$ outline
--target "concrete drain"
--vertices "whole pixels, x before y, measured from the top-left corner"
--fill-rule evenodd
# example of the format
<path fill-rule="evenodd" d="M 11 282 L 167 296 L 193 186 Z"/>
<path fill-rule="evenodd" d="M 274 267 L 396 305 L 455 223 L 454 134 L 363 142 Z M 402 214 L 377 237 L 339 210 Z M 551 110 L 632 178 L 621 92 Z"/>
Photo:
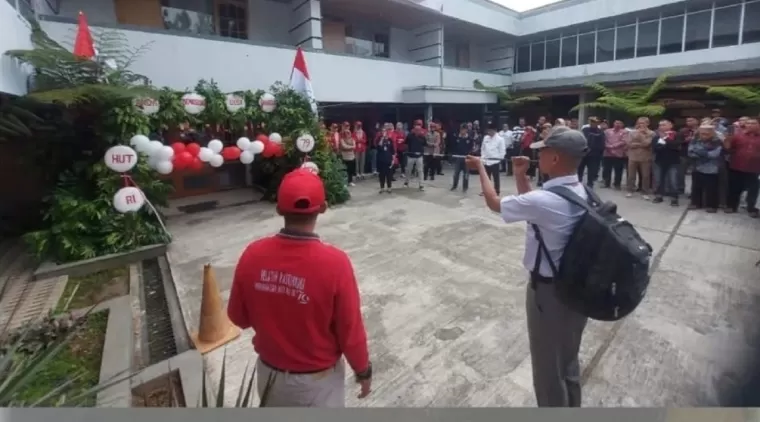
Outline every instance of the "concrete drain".
<path fill-rule="evenodd" d="M 142 283 L 144 294 L 145 318 L 145 325 L 147 329 L 147 345 L 149 365 L 159 362 L 177 355 L 178 351 L 174 335 L 172 322 L 159 264 L 157 259 L 151 259 L 142 262 Z"/>

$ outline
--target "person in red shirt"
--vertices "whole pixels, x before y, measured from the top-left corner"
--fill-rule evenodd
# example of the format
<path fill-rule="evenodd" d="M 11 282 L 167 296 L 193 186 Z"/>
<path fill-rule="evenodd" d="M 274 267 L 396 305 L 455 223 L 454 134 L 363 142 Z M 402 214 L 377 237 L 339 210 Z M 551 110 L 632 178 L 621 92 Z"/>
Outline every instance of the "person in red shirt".
<path fill-rule="evenodd" d="M 758 180 L 760 176 L 760 126 L 757 119 L 748 119 L 743 130 L 728 137 L 725 142 L 725 149 L 729 151 L 730 155 L 728 174 L 728 186 L 725 213 L 734 213 L 738 211 L 741 195 L 745 190 L 747 193 L 746 202 L 749 215 L 756 219 L 760 214 L 756 206 L 760 184 Z"/>
<path fill-rule="evenodd" d="M 365 177 L 364 173 L 366 161 L 367 146 L 367 134 L 362 128 L 362 122 L 358 121 L 354 125 L 353 139 L 355 140 L 356 164 L 357 169 L 356 172 L 357 176 L 361 179 Z"/>
<path fill-rule="evenodd" d="M 333 153 L 337 155 L 339 152 L 340 138 L 340 134 L 338 130 L 338 125 L 334 122 L 330 127 L 330 131 L 329 136 L 330 146 Z"/>
<path fill-rule="evenodd" d="M 395 135 L 396 146 L 395 150 L 397 155 L 397 161 L 400 168 L 402 178 L 406 177 L 405 176 L 407 159 L 405 153 L 407 147 L 405 143 L 407 134 L 403 127 L 403 123 L 399 122 L 396 125 Z"/>
<path fill-rule="evenodd" d="M 371 391 L 372 367 L 369 356 L 358 287 L 351 261 L 345 252 L 320 240 L 315 230 L 318 215 L 326 211 L 325 187 L 319 176 L 307 169 L 297 169 L 287 174 L 281 182 L 277 197 L 277 211 L 284 219 L 284 228 L 277 234 L 254 241 L 245 248 L 235 270 L 227 311 L 231 321 L 241 329 L 254 329 L 253 346 L 259 357 L 257 364 L 259 395 L 263 393 L 267 380 L 274 376 L 268 395 L 268 407 L 345 407 L 345 367 L 342 356 L 347 360 L 361 388 L 358 398 L 365 398 Z"/>

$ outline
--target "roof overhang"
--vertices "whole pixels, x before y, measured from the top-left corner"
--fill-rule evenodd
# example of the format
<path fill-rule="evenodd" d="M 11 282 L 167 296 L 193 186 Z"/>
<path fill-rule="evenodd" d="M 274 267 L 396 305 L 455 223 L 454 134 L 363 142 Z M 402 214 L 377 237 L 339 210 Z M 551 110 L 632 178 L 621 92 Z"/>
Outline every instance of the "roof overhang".
<path fill-rule="evenodd" d="M 402 93 L 403 102 L 407 104 L 494 104 L 497 100 L 497 96 L 493 93 L 480 90 L 450 87 L 432 86 L 419 86 L 403 88 Z"/>

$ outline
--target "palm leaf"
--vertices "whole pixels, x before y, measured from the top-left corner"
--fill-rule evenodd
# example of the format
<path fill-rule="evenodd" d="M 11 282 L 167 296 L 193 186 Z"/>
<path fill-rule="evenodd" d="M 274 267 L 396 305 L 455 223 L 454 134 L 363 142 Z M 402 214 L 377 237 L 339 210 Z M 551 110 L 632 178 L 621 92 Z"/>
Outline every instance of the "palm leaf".
<path fill-rule="evenodd" d="M 646 91 L 643 96 L 640 97 L 640 103 L 648 103 L 652 101 L 656 96 L 660 92 L 666 87 L 670 73 L 661 73 L 649 87 Z"/>
<path fill-rule="evenodd" d="M 760 86 L 718 86 L 716 87 L 711 87 L 707 89 L 707 94 L 719 95 L 742 104 L 752 106 L 760 105 Z"/>

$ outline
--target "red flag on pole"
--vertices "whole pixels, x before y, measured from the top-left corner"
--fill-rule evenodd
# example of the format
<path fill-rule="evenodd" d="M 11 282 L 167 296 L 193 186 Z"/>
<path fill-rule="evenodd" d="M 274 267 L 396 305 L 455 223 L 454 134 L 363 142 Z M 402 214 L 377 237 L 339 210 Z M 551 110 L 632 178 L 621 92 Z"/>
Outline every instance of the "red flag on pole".
<path fill-rule="evenodd" d="M 85 59 L 92 59 L 95 55 L 94 42 L 84 13 L 80 11 L 78 17 L 78 24 L 76 37 L 74 47 L 73 54 L 78 57 Z"/>
<path fill-rule="evenodd" d="M 297 49 L 290 80 L 290 87 L 294 90 L 304 95 L 311 104 L 312 110 L 316 115 L 317 112 L 317 104 L 313 90 L 309 73 L 307 67 L 304 52 L 299 46 Z"/>

